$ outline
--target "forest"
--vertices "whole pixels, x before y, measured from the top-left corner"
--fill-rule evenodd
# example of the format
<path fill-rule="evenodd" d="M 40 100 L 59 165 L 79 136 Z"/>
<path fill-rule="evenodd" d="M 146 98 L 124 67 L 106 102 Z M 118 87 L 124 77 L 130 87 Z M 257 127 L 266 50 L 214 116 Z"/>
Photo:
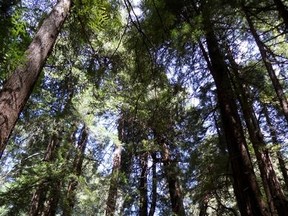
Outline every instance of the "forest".
<path fill-rule="evenodd" d="M 0 0 L 0 216 L 75 216 L 79 215 L 96 216 L 251 216 L 288 216 L 288 0 Z"/>

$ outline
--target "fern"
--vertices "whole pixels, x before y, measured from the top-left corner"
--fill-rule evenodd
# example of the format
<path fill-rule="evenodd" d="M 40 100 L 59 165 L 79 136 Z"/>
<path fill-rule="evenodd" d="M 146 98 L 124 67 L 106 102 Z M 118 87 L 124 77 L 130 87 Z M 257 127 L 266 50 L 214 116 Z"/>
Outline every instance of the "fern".
<path fill-rule="evenodd" d="M 98 10 L 100 11 L 99 16 L 99 22 L 100 26 L 103 26 L 108 19 L 110 18 L 108 12 L 107 8 L 103 7 L 102 7 Z"/>
<path fill-rule="evenodd" d="M 110 15 L 111 9 L 110 3 L 106 1 L 92 0 L 80 0 L 75 3 L 75 8 L 77 12 L 78 18 L 79 16 L 81 20 L 83 20 L 86 25 L 94 31 L 99 31 L 104 29 L 107 22 L 111 17 Z"/>

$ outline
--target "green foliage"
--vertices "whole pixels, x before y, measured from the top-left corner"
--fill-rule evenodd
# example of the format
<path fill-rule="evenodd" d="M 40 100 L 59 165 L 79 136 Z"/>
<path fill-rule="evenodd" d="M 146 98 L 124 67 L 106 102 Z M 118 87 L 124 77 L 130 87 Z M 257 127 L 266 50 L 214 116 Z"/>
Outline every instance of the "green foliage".
<path fill-rule="evenodd" d="M 275 145 L 271 145 L 272 152 L 282 149 L 284 156 L 288 149 L 279 147 L 287 142 L 287 127 L 281 116 L 280 108 L 266 70 L 248 30 L 238 1 L 221 1 L 217 0 L 201 1 L 177 1 L 147 0 L 140 3 L 142 14 L 138 17 L 130 16 L 126 24 L 124 8 L 120 1 L 96 0 L 75 0 L 70 15 L 59 36 L 52 53 L 45 63 L 42 74 L 21 114 L 0 167 L 0 215 L 27 215 L 30 207 L 33 194 L 40 188 L 45 188 L 45 201 L 54 196 L 55 184 L 58 190 L 57 215 L 72 211 L 74 215 L 105 215 L 107 197 L 111 181 L 111 173 L 113 161 L 113 146 L 122 146 L 121 165 L 118 180 L 117 215 L 138 215 L 140 194 L 139 186 L 141 179 L 141 157 L 147 154 L 147 199 L 150 207 L 152 203 L 152 181 L 156 181 L 157 192 L 156 215 L 172 215 L 167 177 L 164 168 L 164 141 L 169 151 L 169 163 L 175 165 L 171 169 L 182 187 L 185 209 L 188 215 L 198 215 L 206 197 L 209 205 L 205 213 L 211 215 L 234 215 L 237 210 L 233 194 L 231 173 L 225 137 L 219 112 L 215 84 L 209 72 L 210 68 L 199 42 L 207 53 L 203 23 L 209 14 L 218 41 L 229 70 L 233 71 L 227 56 L 228 49 L 237 63 L 240 79 L 235 81 L 246 86 L 252 92 L 248 99 L 254 107 L 261 128 L 270 143 L 270 136 L 262 110 L 262 104 L 267 104 L 280 141 Z M 13 6 L 5 16 L 0 15 L 0 38 L 0 80 L 4 80 L 13 69 L 25 59 L 24 53 L 35 25 L 24 17 L 26 11 L 37 13 L 33 8 L 24 8 Z M 275 67 L 281 69 L 283 79 L 280 84 L 287 87 L 287 80 L 283 71 L 287 70 L 286 46 L 283 42 L 286 37 L 277 35 L 279 31 L 277 25 L 270 22 L 276 13 L 274 8 L 264 11 L 257 7 L 257 1 L 249 1 L 251 13 L 264 42 Z M 81 153 L 81 137 L 83 125 L 87 128 L 87 146 L 85 151 Z M 58 142 L 50 158 L 44 160 L 54 136 Z M 258 7 L 269 7 L 267 2 L 261 0 Z M 42 15 L 37 14 L 37 21 L 41 26 L 41 16 L 45 16 L 45 9 Z M 152 173 L 152 164 L 156 165 L 156 174 Z M 129 8 L 128 14 L 133 12 L 137 8 Z M 241 114 L 241 107 L 237 103 L 237 109 Z M 71 183 L 75 183 L 75 189 L 71 189 Z M 251 144 L 248 152 L 253 153 Z M 249 44 L 249 49 L 242 46 Z M 82 164 L 76 165 L 82 160 Z"/>
<path fill-rule="evenodd" d="M 0 25 L 4 27 L 0 31 L 0 35 L 1 39 L 0 44 L 0 55 L 1 53 L 0 62 L 0 79 L 5 80 L 20 63 L 25 61 L 25 57 L 24 52 L 27 48 L 29 43 L 31 40 L 28 32 L 27 31 L 27 22 L 22 19 L 23 15 L 25 11 L 24 9 L 19 7 L 14 7 L 12 11 L 7 14 L 0 17 Z"/>

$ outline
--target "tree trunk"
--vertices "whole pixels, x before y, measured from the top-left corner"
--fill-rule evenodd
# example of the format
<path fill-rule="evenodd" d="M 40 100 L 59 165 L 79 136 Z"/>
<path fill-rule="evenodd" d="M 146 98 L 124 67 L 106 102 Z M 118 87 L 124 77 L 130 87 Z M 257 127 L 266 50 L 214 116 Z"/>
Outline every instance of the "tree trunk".
<path fill-rule="evenodd" d="M 56 215 L 57 207 L 59 202 L 61 191 L 60 192 L 61 184 L 61 180 L 57 179 L 53 182 L 52 181 L 51 187 L 49 193 L 50 191 L 48 198 L 45 203 L 44 205 L 45 205 L 44 209 L 41 215 L 42 216 L 54 216 Z"/>
<path fill-rule="evenodd" d="M 37 189 L 33 194 L 29 211 L 29 216 L 36 216 L 40 215 L 40 214 L 43 210 L 46 197 L 47 189 L 44 183 L 43 183 L 39 185 Z"/>
<path fill-rule="evenodd" d="M 157 181 L 156 164 L 156 154 L 154 153 L 152 153 L 153 164 L 152 165 L 152 186 L 151 197 L 152 197 L 151 199 L 151 203 L 149 212 L 149 216 L 154 216 L 155 210 L 156 210 L 157 196 Z"/>
<path fill-rule="evenodd" d="M 77 151 L 73 164 L 73 174 L 77 176 L 78 177 L 80 177 L 82 173 L 82 168 L 84 157 L 84 155 L 87 143 L 88 135 L 87 127 L 84 125 L 81 131 L 80 136 L 76 150 Z M 68 186 L 67 195 L 67 204 L 68 204 L 63 211 L 63 216 L 68 216 L 72 215 L 73 208 L 75 204 L 75 192 L 77 188 L 78 183 L 77 179 L 74 179 L 69 182 Z"/>
<path fill-rule="evenodd" d="M 119 180 L 119 174 L 121 167 L 121 153 L 122 149 L 121 146 L 117 146 L 117 147 L 114 152 L 113 164 L 111 178 L 110 182 L 110 186 L 108 196 L 106 204 L 106 216 L 113 216 L 115 212 L 116 208 L 117 195 Z"/>
<path fill-rule="evenodd" d="M 168 146 L 167 145 L 163 140 L 162 143 L 162 158 L 164 169 L 165 176 L 167 181 L 169 190 L 170 198 L 172 206 L 172 210 L 176 216 L 186 216 L 185 211 L 183 203 L 183 197 L 179 181 L 177 177 L 178 172 L 178 168 L 176 164 L 176 162 L 171 161 L 170 151 Z"/>
<path fill-rule="evenodd" d="M 211 62 L 207 62 L 211 68 L 211 73 L 215 82 L 217 90 L 218 102 L 226 138 L 227 146 L 232 170 L 234 191 L 239 209 L 243 216 L 256 215 L 268 215 L 265 202 L 262 200 L 262 196 L 258 185 L 251 161 L 240 118 L 238 112 L 236 103 L 233 91 L 228 74 L 229 72 L 223 57 L 219 49 L 216 37 L 211 29 L 211 23 L 208 16 L 204 22 L 204 28 L 206 31 L 206 39 L 208 52 Z M 202 50 L 204 54 L 206 50 Z"/>
<path fill-rule="evenodd" d="M 147 162 L 148 156 L 147 158 L 147 153 L 144 153 L 144 154 L 140 156 L 141 169 L 140 182 L 139 190 L 140 192 L 140 201 L 139 216 L 147 216 L 148 211 L 148 201 L 147 192 L 148 194 L 147 185 Z"/>
<path fill-rule="evenodd" d="M 258 47 L 264 64 L 271 80 L 275 91 L 281 106 L 282 110 L 282 111 L 287 122 L 288 124 L 288 104 L 286 96 L 273 68 L 271 61 L 270 61 L 263 42 L 261 41 L 259 36 L 249 15 L 249 12 L 245 6 L 242 6 L 242 9 L 245 14 L 251 33 L 253 36 Z"/>
<path fill-rule="evenodd" d="M 49 189 L 49 185 L 51 182 L 43 180 L 45 181 L 39 185 L 37 189 L 34 193 L 32 197 L 29 213 L 30 216 L 36 216 L 41 215 L 44 210 L 44 204 L 46 200 L 47 194 Z M 53 134 L 45 152 L 44 161 L 49 162 L 53 161 L 56 154 L 56 149 L 59 144 L 59 139 L 58 141 L 57 135 Z"/>
<path fill-rule="evenodd" d="M 241 79 L 239 75 L 238 66 L 233 57 L 227 49 L 226 52 L 233 70 L 235 78 L 234 84 L 239 101 L 242 108 L 243 114 L 246 124 L 252 145 L 254 150 L 264 187 L 270 209 L 271 215 L 276 215 L 275 206 L 279 215 L 288 215 L 288 204 L 286 200 L 279 181 L 277 177 L 267 148 L 265 143 L 264 138 L 257 120 L 253 106 L 249 101 L 249 93 L 247 88 L 241 83 Z"/>
<path fill-rule="evenodd" d="M 60 0 L 49 15 L 45 20 L 25 53 L 25 62 L 17 68 L 13 74 L 8 79 L 5 83 L 0 93 L 0 158 L 1 158 L 9 137 L 15 125 L 19 115 L 26 103 L 38 78 L 40 73 L 47 58 L 51 52 L 54 44 L 64 22 L 69 12 L 71 5 L 71 0 Z"/>
<path fill-rule="evenodd" d="M 210 194 L 206 194 L 201 200 L 200 204 L 199 202 L 200 206 L 199 216 L 208 216 L 207 209 L 208 209 L 209 195 Z"/>
<path fill-rule="evenodd" d="M 268 110 L 265 104 L 262 104 L 263 108 L 263 112 L 266 119 L 267 124 L 269 128 L 270 134 L 272 139 L 272 143 L 275 145 L 279 145 L 280 143 L 277 138 L 276 132 L 274 127 L 273 126 L 269 116 Z M 287 190 L 288 188 L 288 175 L 286 166 L 282 153 L 279 151 L 281 150 L 277 150 L 277 155 L 279 166 L 279 167 L 281 171 L 286 188 Z"/>

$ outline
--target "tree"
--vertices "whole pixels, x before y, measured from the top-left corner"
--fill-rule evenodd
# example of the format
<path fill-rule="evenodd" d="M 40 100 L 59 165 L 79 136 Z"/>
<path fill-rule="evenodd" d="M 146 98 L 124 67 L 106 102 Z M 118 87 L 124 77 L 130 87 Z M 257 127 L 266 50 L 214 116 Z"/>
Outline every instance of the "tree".
<path fill-rule="evenodd" d="M 78 183 L 79 183 L 77 178 L 80 178 L 82 174 L 83 163 L 85 154 L 85 152 L 88 140 L 88 130 L 84 123 L 84 125 L 80 131 L 80 135 L 77 143 L 76 150 L 76 154 L 75 154 L 73 163 L 72 167 L 73 171 L 71 172 L 76 176 L 70 180 L 68 184 L 67 195 L 67 206 L 63 209 L 63 214 L 67 216 L 72 215 L 73 209 L 75 205 L 76 199 L 76 191 Z M 69 156 L 68 154 L 67 162 L 69 162 Z"/>
<path fill-rule="evenodd" d="M 147 165 L 148 155 L 149 154 L 145 153 L 144 154 L 140 156 L 140 163 L 141 168 L 140 181 L 139 187 L 140 193 L 140 202 L 139 215 L 142 216 L 148 216 L 148 198 L 147 179 Z"/>
<path fill-rule="evenodd" d="M 56 208 L 55 204 L 49 208 L 52 210 L 47 210 L 47 202 L 45 207 L 45 202 L 47 201 L 47 197 L 46 197 L 49 191 L 48 187 L 51 186 L 49 181 L 45 182 L 45 180 L 43 180 L 43 184 L 40 183 L 38 187 L 34 193 L 33 194 L 30 207 L 29 214 L 35 216 L 40 215 L 44 212 L 49 212 L 53 211 L 51 208 Z M 49 162 L 51 162 L 55 160 L 57 151 L 57 146 L 59 146 L 59 141 L 58 134 L 53 134 L 49 143 L 47 147 L 47 149 L 45 153 L 44 161 Z M 56 202 L 56 206 L 58 204 L 56 200 L 54 203 Z M 48 213 L 53 215 L 53 213 Z M 55 195 L 53 194 L 52 198 Z"/>
<path fill-rule="evenodd" d="M 271 133 L 271 138 L 272 142 L 276 145 L 279 145 L 280 142 L 278 141 L 277 136 L 275 129 L 272 124 L 268 111 L 267 105 L 263 104 L 263 109 L 264 115 L 266 119 L 269 129 L 270 135 Z M 288 188 L 288 176 L 286 167 L 284 158 L 280 150 L 277 151 L 277 156 L 279 163 L 280 169 L 282 173 L 286 188 Z"/>
<path fill-rule="evenodd" d="M 267 210 L 260 191 L 253 168 L 247 144 L 245 139 L 241 122 L 238 112 L 236 103 L 229 76 L 229 71 L 222 56 L 215 34 L 213 31 L 213 24 L 210 19 L 210 15 L 208 11 L 205 12 L 203 22 L 208 52 L 210 60 L 206 58 L 208 66 L 216 84 L 218 102 L 227 144 L 233 176 L 233 185 L 239 208 L 242 215 L 248 215 L 252 214 L 261 215 L 268 215 Z M 204 49 L 203 51 L 204 55 L 207 55 Z"/>
<path fill-rule="evenodd" d="M 286 96 L 282 87 L 276 75 L 276 73 L 269 58 L 265 45 L 260 39 L 260 38 L 255 28 L 249 13 L 249 12 L 244 4 L 242 8 L 248 23 L 251 33 L 253 36 L 258 47 L 264 64 L 271 80 L 278 99 L 280 103 L 283 113 L 288 123 L 288 102 Z"/>
<path fill-rule="evenodd" d="M 146 0 L 139 3 L 128 0 L 75 0 L 69 17 L 62 26 L 55 46 L 46 61 L 30 96 L 21 112 L 0 163 L 0 215 L 150 215 L 214 215 L 218 216 L 261 215 L 286 215 L 287 171 L 287 121 L 268 72 L 269 67 L 273 69 L 284 96 L 286 98 L 288 58 L 286 37 L 283 33 L 285 23 L 276 0 L 247 2 L 219 0 L 196 1 L 176 0 Z M 0 23 L 7 21 L 7 26 L 0 30 L 0 35 L 4 37 L 0 53 L 6 53 L 0 61 L 1 81 L 9 74 L 8 68 L 15 68 L 15 62 L 19 62 L 24 67 L 29 60 L 18 53 L 30 44 L 30 36 L 36 32 L 36 22 L 41 27 L 50 16 L 45 14 L 56 2 L 33 1 L 33 4 L 15 1 L 16 5 L 9 6 L 4 17 L 0 15 Z M 247 13 L 265 52 L 263 56 L 249 25 Z M 267 57 L 269 66 L 262 60 Z M 286 1 L 280 1 L 285 7 Z"/>
<path fill-rule="evenodd" d="M 108 194 L 108 196 L 106 204 L 106 214 L 107 216 L 114 215 L 116 209 L 117 193 L 119 185 L 120 178 L 121 164 L 121 146 L 118 146 L 115 150 L 114 154 L 112 171 L 111 175 L 110 186 Z"/>
<path fill-rule="evenodd" d="M 239 99 L 250 138 L 257 160 L 267 198 L 270 209 L 271 214 L 275 216 L 275 207 L 277 210 L 279 215 L 285 215 L 288 209 L 286 209 L 287 203 L 286 199 L 284 195 L 279 181 L 274 170 L 270 155 L 265 143 L 263 134 L 257 120 L 253 106 L 249 102 L 249 95 L 251 95 L 248 88 L 246 87 L 244 83 L 240 83 L 239 80 L 241 80 L 239 73 L 239 67 L 233 58 L 228 50 L 228 54 L 227 55 L 232 66 L 233 73 L 235 77 L 234 83 L 234 87 Z"/>
<path fill-rule="evenodd" d="M 37 80 L 47 58 L 51 52 L 58 35 L 64 22 L 67 17 L 70 10 L 71 4 L 71 0 L 60 0 L 46 19 L 45 19 L 27 50 L 25 54 L 25 60 L 6 81 L 1 90 L 0 95 L 0 132 L 0 158 L 1 158 L 9 137 L 23 108 L 26 103 Z"/>
<path fill-rule="evenodd" d="M 228 75 L 229 72 L 221 56 L 215 37 L 212 32 L 207 32 L 206 38 L 208 50 L 211 61 L 211 72 L 214 78 L 217 89 L 218 100 L 224 129 L 225 131 L 226 140 L 230 158 L 233 176 L 233 184 L 236 198 L 242 215 L 258 214 L 259 215 L 267 215 L 265 203 L 262 199 L 261 194 L 252 165 L 246 141 L 244 135 L 234 96 Z M 206 30 L 210 26 L 208 21 L 206 25 Z"/>

